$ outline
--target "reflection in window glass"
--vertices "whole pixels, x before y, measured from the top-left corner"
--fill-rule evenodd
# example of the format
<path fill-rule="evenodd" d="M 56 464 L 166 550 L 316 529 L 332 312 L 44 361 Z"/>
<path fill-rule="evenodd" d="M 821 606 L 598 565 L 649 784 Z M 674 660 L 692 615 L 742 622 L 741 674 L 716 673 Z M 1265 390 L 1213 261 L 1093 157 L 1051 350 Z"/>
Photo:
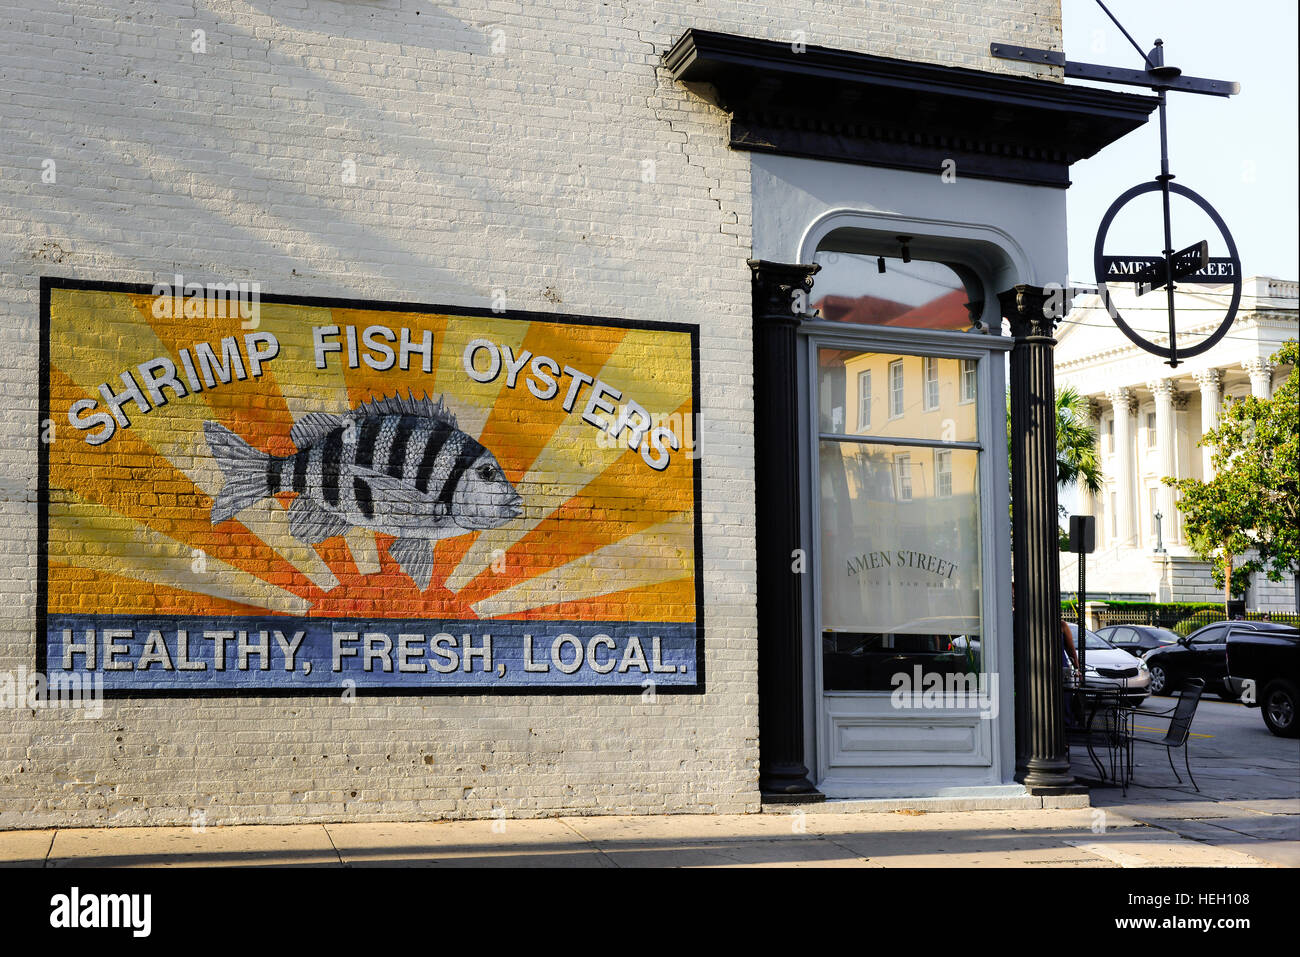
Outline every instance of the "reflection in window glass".
<path fill-rule="evenodd" d="M 961 363 L 961 402 L 974 402 L 976 395 L 976 378 L 977 364 L 975 360 L 969 360 L 963 359 Z"/>
<path fill-rule="evenodd" d="M 854 431 L 863 432 L 870 428 L 871 424 L 872 370 L 865 370 L 858 373 L 858 418 Z"/>
<path fill-rule="evenodd" d="M 894 675 L 905 674 L 911 679 L 918 665 L 924 673 L 967 674 L 980 671 L 981 582 L 978 451 L 961 449 L 945 450 L 948 494 L 939 495 L 939 482 L 926 482 L 915 456 L 870 443 L 822 440 L 819 460 L 821 489 L 823 674 L 825 690 L 892 691 Z M 895 495 L 895 485 L 908 475 L 908 496 Z"/>
<path fill-rule="evenodd" d="M 951 450 L 937 450 L 934 454 L 935 462 L 935 473 L 936 495 L 942 498 L 952 497 L 952 477 Z"/>
<path fill-rule="evenodd" d="M 903 364 L 901 360 L 891 363 L 889 367 L 890 377 L 890 413 L 892 419 L 903 415 L 904 405 L 904 375 Z"/>
<path fill-rule="evenodd" d="M 923 359 L 924 365 L 924 407 L 926 411 L 932 411 L 937 409 L 939 405 L 938 359 L 933 357 L 927 357 Z"/>
<path fill-rule="evenodd" d="M 878 257 L 820 250 L 813 259 L 822 267 L 815 278 L 810 302 L 824 319 L 837 322 L 907 328 L 954 330 L 969 330 L 973 324 L 966 304 L 972 297 L 955 271 L 943 263 L 918 259 L 905 263 L 899 258 L 884 256 L 885 273 L 879 271 Z"/>
<path fill-rule="evenodd" d="M 976 378 L 965 369 L 965 360 L 913 356 L 825 348 L 819 349 L 819 431 L 826 433 L 869 434 L 884 437 L 938 438 L 947 441 L 975 441 L 977 437 L 976 403 L 962 399 L 969 389 L 973 398 Z M 888 415 L 871 417 L 871 393 L 876 381 L 882 382 L 887 395 Z M 924 391 L 915 385 L 925 381 Z M 923 403 L 922 391 L 929 394 Z M 909 392 L 905 384 L 913 383 Z"/>
<path fill-rule="evenodd" d="M 910 453 L 897 453 L 894 457 L 896 496 L 897 501 L 911 501 L 912 497 L 911 457 Z"/>

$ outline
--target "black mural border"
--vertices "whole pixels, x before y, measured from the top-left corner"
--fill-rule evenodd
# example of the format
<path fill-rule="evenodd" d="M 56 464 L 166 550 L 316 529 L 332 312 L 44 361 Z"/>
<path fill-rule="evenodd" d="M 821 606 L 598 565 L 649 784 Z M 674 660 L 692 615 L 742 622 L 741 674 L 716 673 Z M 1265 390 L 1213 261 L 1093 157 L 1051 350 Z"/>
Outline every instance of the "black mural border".
<path fill-rule="evenodd" d="M 47 666 L 48 612 L 49 448 L 40 436 L 49 417 L 51 302 L 51 291 L 67 289 L 153 295 L 153 284 L 92 280 L 46 275 L 40 277 L 39 395 L 37 428 L 38 486 L 36 633 L 36 673 L 44 674 Z M 692 401 L 697 416 L 702 414 L 700 390 L 699 325 L 520 310 L 495 311 L 489 308 L 390 300 L 259 293 L 259 302 L 318 307 L 420 313 L 533 322 L 546 322 L 685 333 L 691 337 Z M 702 695 L 706 693 L 702 502 L 703 441 L 694 422 L 691 433 L 696 445 L 693 474 L 694 490 L 694 561 L 696 633 L 696 682 L 688 685 L 655 685 L 654 695 Z M 357 697 L 456 697 L 584 695 L 643 695 L 644 689 L 638 685 L 627 686 L 497 687 L 489 685 L 474 687 L 357 687 Z M 320 698 L 340 696 L 341 688 L 271 688 L 216 687 L 195 689 L 104 689 L 105 699 L 268 698 Z M 349 621 L 354 619 L 338 618 L 331 621 Z"/>

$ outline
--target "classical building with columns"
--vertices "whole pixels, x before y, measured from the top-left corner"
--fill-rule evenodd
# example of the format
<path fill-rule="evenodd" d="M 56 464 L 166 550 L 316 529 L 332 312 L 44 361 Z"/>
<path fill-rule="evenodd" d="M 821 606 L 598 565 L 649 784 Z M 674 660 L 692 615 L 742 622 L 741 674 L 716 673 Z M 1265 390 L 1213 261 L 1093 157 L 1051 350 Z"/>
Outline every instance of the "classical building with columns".
<path fill-rule="evenodd" d="M 1097 517 L 1097 549 L 1087 566 L 1089 594 L 1167 601 L 1222 600 L 1206 565 L 1190 553 L 1176 502 L 1176 490 L 1162 483 L 1163 476 L 1205 479 L 1213 474 L 1210 449 L 1198 447 L 1201 436 L 1216 424 L 1224 403 L 1247 395 L 1268 396 L 1291 368 L 1271 365 L 1270 358 L 1284 342 L 1297 336 L 1297 282 L 1266 277 L 1246 278 L 1238 314 L 1228 334 L 1212 348 L 1172 369 L 1165 361 L 1136 347 L 1115 325 L 1096 294 L 1078 299 L 1059 331 L 1055 360 L 1058 387 L 1072 386 L 1089 399 L 1099 443 L 1105 484 L 1099 495 L 1079 494 L 1079 510 Z M 1176 291 L 1181 345 L 1190 345 L 1214 331 L 1223 316 L 1231 287 L 1187 286 Z M 1115 305 L 1127 322 L 1159 345 L 1168 340 L 1157 331 L 1165 324 L 1164 297 L 1136 297 L 1130 285 L 1111 289 Z M 1248 610 L 1295 610 L 1295 581 L 1275 583 L 1258 574 L 1246 595 Z M 1062 589 L 1072 590 L 1078 580 L 1074 555 L 1061 555 Z"/>

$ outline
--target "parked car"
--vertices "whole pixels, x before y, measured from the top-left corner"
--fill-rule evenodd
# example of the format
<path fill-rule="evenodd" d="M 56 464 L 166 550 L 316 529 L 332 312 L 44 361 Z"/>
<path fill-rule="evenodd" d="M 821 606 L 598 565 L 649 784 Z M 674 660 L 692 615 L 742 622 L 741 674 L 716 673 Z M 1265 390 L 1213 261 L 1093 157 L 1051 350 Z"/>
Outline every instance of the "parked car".
<path fill-rule="evenodd" d="M 1289 626 L 1274 622 L 1235 620 L 1208 624 L 1172 645 L 1166 645 L 1146 653 L 1143 658 L 1150 672 L 1152 693 L 1167 695 L 1176 693 L 1189 678 L 1202 678 L 1206 688 L 1226 700 L 1237 701 L 1238 695 L 1227 682 L 1227 640 L 1230 632 L 1238 634 L 1294 630 Z"/>
<path fill-rule="evenodd" d="M 1266 726 L 1275 735 L 1292 738 L 1300 737 L 1300 631 L 1294 628 L 1248 629 L 1233 628 L 1227 640 L 1228 687 L 1248 707 L 1260 707 Z"/>
<path fill-rule="evenodd" d="M 1120 624 L 1097 629 L 1097 635 L 1118 648 L 1140 657 L 1146 652 L 1163 646 L 1177 643 L 1180 637 L 1177 633 L 1169 629 L 1149 625 L 1129 624 Z"/>
<path fill-rule="evenodd" d="M 1149 695 L 1150 679 L 1146 666 L 1142 660 L 1127 652 L 1117 648 L 1093 632 L 1085 629 L 1084 650 L 1084 689 L 1119 690 L 1125 703 L 1131 705 L 1139 705 Z M 1076 687 L 1072 668 L 1067 668 L 1065 685 L 1068 689 Z M 1079 647 L 1077 626 L 1072 623 L 1067 623 L 1077 650 Z M 1116 676 L 1101 676 L 1097 669 L 1120 673 Z"/>

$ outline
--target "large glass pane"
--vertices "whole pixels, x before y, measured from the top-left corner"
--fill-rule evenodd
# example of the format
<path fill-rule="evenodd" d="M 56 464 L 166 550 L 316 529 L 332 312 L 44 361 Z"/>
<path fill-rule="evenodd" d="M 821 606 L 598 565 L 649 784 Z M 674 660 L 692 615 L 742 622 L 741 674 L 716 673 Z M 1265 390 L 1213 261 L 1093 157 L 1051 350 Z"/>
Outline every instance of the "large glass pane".
<path fill-rule="evenodd" d="M 814 260 L 823 267 L 813 280 L 812 303 L 824 319 L 840 322 L 907 328 L 967 330 L 973 325 L 966 303 L 972 298 L 959 275 L 950 267 L 938 261 L 914 260 L 907 262 L 896 256 L 881 257 L 819 250 Z"/>
<path fill-rule="evenodd" d="M 820 496 L 823 562 L 821 575 L 824 689 L 828 691 L 894 690 L 893 676 L 904 673 L 910 682 L 918 665 L 924 674 L 979 673 L 982 626 L 978 451 L 963 449 L 900 448 L 860 443 L 826 441 L 820 442 Z"/>
<path fill-rule="evenodd" d="M 820 348 L 819 353 L 819 430 L 824 433 L 853 434 L 934 439 L 946 441 L 976 441 L 977 433 L 976 375 L 974 361 Z"/>

